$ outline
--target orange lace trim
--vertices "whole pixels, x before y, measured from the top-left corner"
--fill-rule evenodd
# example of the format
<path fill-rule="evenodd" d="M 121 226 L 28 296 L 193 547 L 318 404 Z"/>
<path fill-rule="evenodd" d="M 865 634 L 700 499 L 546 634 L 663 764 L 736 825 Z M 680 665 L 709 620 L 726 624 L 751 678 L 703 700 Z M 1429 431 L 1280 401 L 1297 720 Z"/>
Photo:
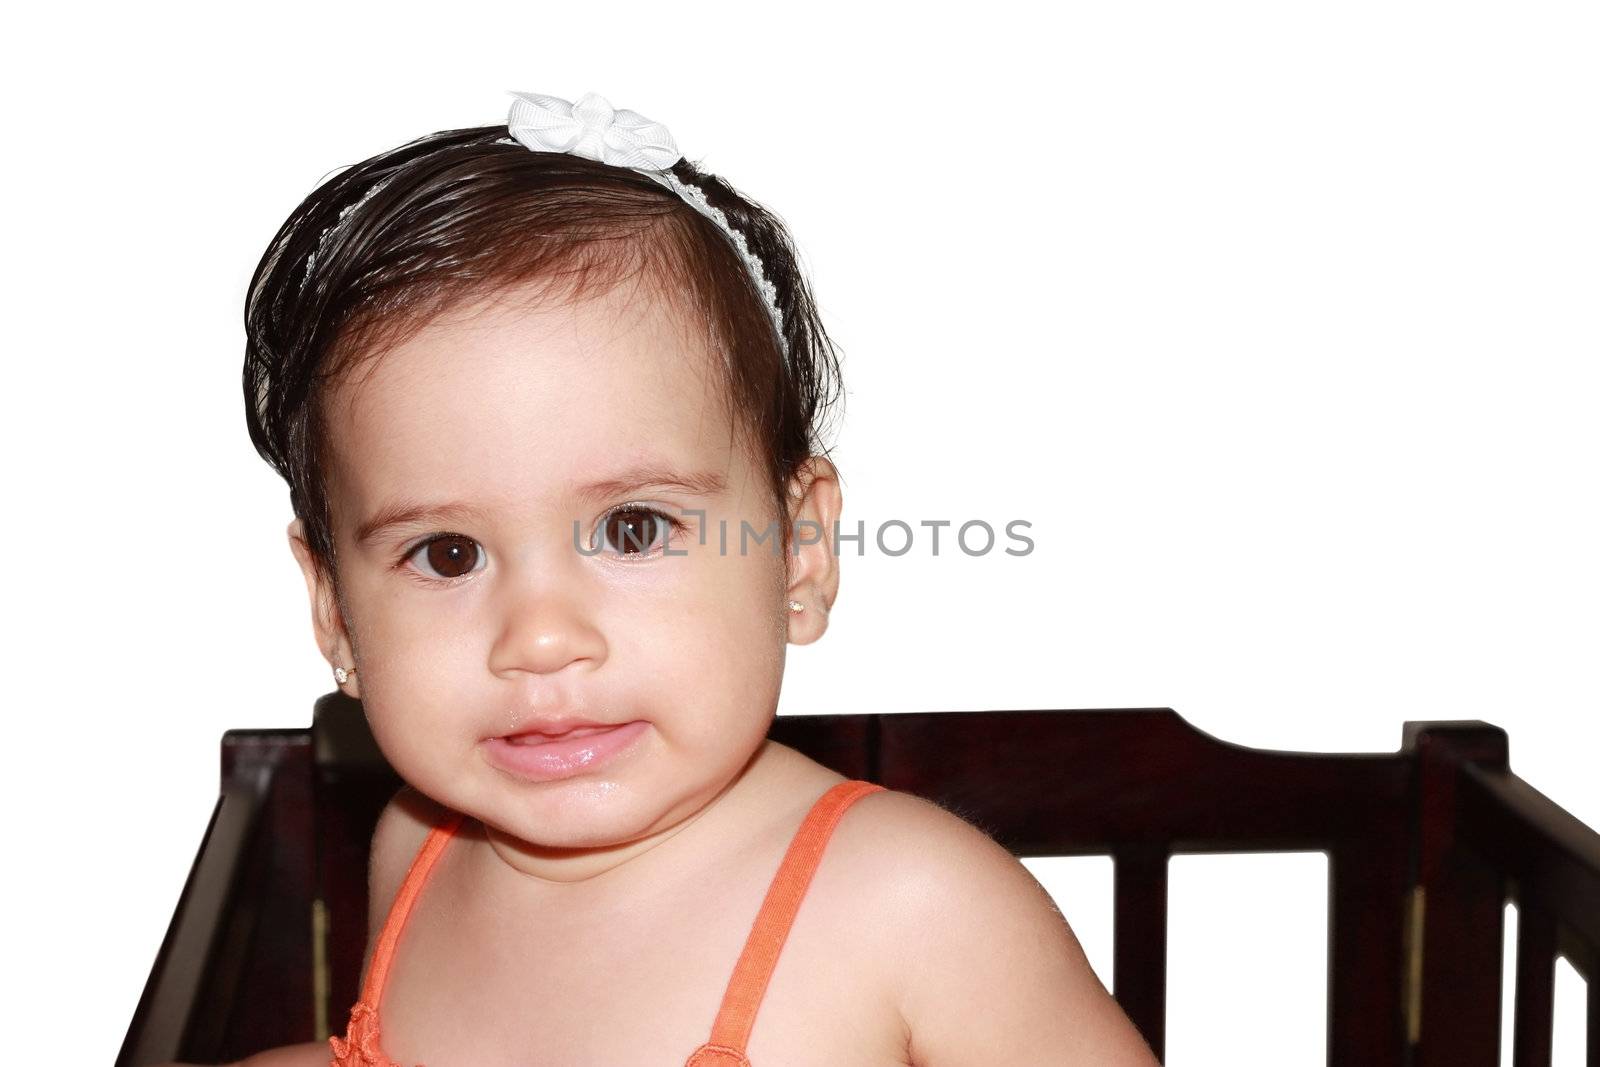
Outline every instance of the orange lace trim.
<path fill-rule="evenodd" d="M 352 1009 L 346 1036 L 343 1040 L 336 1036 L 329 1036 L 332 1055 L 329 1067 L 401 1067 L 385 1056 L 380 1047 L 377 1013 L 375 1009 L 363 1001 L 358 1001 Z"/>

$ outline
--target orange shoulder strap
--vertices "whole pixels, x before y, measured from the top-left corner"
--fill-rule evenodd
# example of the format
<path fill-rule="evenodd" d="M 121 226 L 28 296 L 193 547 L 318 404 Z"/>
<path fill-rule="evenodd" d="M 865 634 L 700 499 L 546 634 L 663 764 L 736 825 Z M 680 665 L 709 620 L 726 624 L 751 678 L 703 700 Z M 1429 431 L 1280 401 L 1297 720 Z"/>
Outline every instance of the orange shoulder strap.
<path fill-rule="evenodd" d="M 420 893 L 438 857 L 453 836 L 464 816 L 457 811 L 432 828 L 413 860 L 390 908 L 379 937 L 363 988 L 361 1000 L 375 1010 L 379 1005 L 395 947 L 417 897 Z"/>
<path fill-rule="evenodd" d="M 685 1067 L 747 1067 L 744 1051 L 760 1004 L 793 921 L 835 826 L 848 808 L 861 797 L 886 787 L 864 780 L 848 780 L 834 785 L 814 804 L 794 836 L 765 897 L 726 990 L 708 1042 L 695 1051 Z"/>

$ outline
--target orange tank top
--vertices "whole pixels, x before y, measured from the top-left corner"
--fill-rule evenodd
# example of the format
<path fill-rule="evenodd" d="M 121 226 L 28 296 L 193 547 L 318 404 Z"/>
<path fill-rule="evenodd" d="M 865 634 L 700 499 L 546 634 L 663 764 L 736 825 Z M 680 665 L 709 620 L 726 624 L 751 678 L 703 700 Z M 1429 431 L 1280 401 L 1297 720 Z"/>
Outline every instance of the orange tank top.
<path fill-rule="evenodd" d="M 744 1051 L 761 1001 L 790 928 L 832 832 L 847 808 L 861 797 L 885 787 L 863 780 L 847 780 L 834 785 L 816 801 L 796 832 L 766 894 L 724 994 L 708 1040 L 694 1051 L 684 1067 L 751 1067 Z M 360 998 L 351 1011 L 346 1037 L 329 1037 L 332 1052 L 331 1067 L 398 1067 L 380 1048 L 378 1010 L 395 948 L 413 906 L 438 857 L 464 818 L 457 812 L 431 829 L 408 871 L 387 916 L 376 946 Z"/>

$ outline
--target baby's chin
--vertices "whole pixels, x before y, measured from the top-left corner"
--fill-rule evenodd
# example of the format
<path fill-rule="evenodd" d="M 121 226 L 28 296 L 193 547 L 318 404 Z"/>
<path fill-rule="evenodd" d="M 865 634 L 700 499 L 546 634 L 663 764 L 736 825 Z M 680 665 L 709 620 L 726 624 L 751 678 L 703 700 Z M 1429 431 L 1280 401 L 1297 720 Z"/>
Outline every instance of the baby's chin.
<path fill-rule="evenodd" d="M 672 806 L 660 797 L 649 803 L 644 797 L 619 789 L 606 796 L 596 796 L 606 785 L 602 782 L 589 792 L 566 798 L 554 814 L 539 815 L 520 805 L 501 802 L 487 806 L 482 815 L 464 812 L 479 821 L 480 831 L 499 864 L 519 874 L 553 883 L 579 883 L 624 867 L 663 847 L 689 847 L 687 838 L 675 846 L 670 842 L 697 820 L 707 806 L 698 800 Z"/>
<path fill-rule="evenodd" d="M 616 761 L 615 765 L 550 781 L 527 781 L 507 772 L 480 756 L 480 767 L 455 778 L 446 790 L 456 795 L 463 812 L 504 835 L 534 844 L 567 849 L 600 847 L 621 843 L 656 832 L 677 816 L 670 809 L 692 803 L 682 777 L 669 781 L 660 780 L 658 768 L 652 768 L 646 752 L 643 760 Z"/>

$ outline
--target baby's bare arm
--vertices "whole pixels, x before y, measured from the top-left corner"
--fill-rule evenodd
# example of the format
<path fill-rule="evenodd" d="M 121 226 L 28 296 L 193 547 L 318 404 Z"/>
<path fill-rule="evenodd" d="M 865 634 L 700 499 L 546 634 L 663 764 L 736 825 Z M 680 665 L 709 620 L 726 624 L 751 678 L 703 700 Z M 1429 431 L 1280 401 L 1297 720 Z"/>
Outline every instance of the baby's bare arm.
<path fill-rule="evenodd" d="M 249 1057 L 239 1064 L 229 1067 L 328 1067 L 332 1057 L 331 1049 L 328 1041 L 321 1041 L 285 1046 L 263 1051 Z"/>
<path fill-rule="evenodd" d="M 265 1050 L 238 1062 L 227 1064 L 221 1067 L 328 1067 L 331 1060 L 331 1049 L 327 1041 L 305 1043 Z M 153 1067 L 198 1067 L 200 1066 L 174 1062 L 157 1065 Z"/>

